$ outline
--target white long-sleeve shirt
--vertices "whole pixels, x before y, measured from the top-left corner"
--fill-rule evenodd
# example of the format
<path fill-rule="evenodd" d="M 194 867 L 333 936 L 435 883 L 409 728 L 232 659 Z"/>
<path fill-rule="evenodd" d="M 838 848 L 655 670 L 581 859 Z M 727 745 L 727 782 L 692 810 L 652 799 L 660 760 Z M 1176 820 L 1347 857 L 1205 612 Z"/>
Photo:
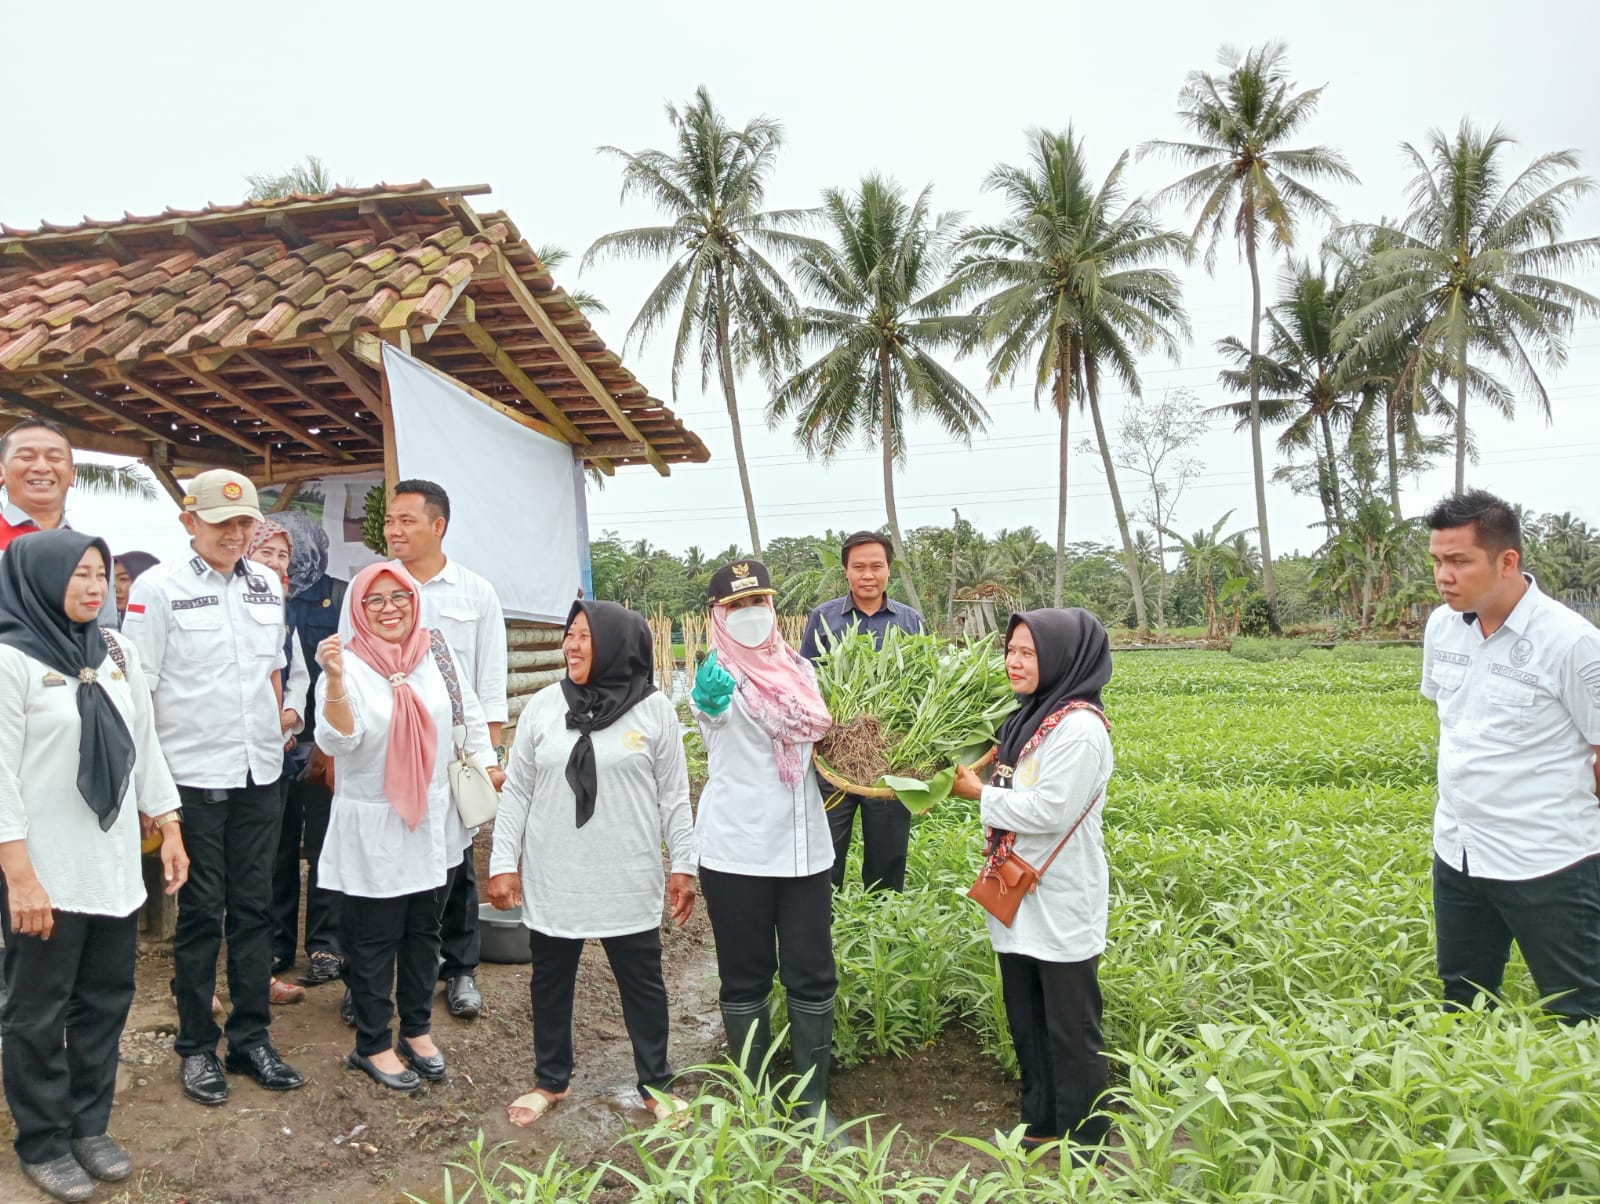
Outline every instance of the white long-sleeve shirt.
<path fill-rule="evenodd" d="M 594 815 L 582 829 L 576 826 L 576 798 L 565 777 L 567 761 L 579 734 L 566 728 L 567 702 L 559 687 L 537 693 L 519 718 L 494 833 L 490 875 L 521 871 L 524 925 L 545 934 L 564 938 L 595 938 L 631 934 L 661 925 L 665 887 L 661 851 L 666 844 L 673 873 L 695 873 L 688 778 L 680 725 L 672 704 L 660 691 L 650 694 L 609 726 L 591 734 L 598 778 Z"/>
<path fill-rule="evenodd" d="M 259 563 L 241 559 L 231 572 L 216 571 L 197 554 L 187 561 L 158 564 L 139 576 L 131 588 L 122 633 L 138 647 L 155 704 L 156 729 L 173 778 L 184 787 L 226 789 L 272 784 L 281 776 L 284 740 L 278 698 L 271 685 L 271 673 L 287 668 L 284 652 L 284 600 L 277 575 Z"/>
<path fill-rule="evenodd" d="M 387 679 L 348 649 L 344 656 L 344 687 L 354 720 L 350 735 L 340 734 L 326 718 L 327 676 L 320 676 L 316 686 L 315 744 L 337 761 L 329 823 L 318 866 L 319 884 L 328 889 L 365 898 L 397 897 L 441 886 L 470 839 L 450 796 L 447 767 L 453 758 L 452 714 L 447 687 L 432 654 L 426 655 L 405 679 L 418 694 L 434 723 L 436 748 L 425 818 L 411 831 L 385 795 L 384 782 L 394 690 Z M 469 758 L 485 768 L 495 763 L 482 713 L 467 681 L 461 684 Z"/>
<path fill-rule="evenodd" d="M 1092 799 L 1098 800 L 1041 878 L 1037 891 L 1024 897 L 1010 929 L 990 915 L 987 919 L 992 945 L 997 952 L 1016 953 L 1051 962 L 1078 962 L 1100 954 L 1105 949 L 1109 891 L 1102 825 L 1104 793 L 1114 767 L 1112 748 L 1104 723 L 1090 710 L 1073 710 L 1033 751 L 1016 764 L 1012 787 L 984 786 L 979 803 L 983 824 L 1016 832 L 1014 851 L 1036 869 L 1042 869 L 1058 843 Z"/>
<path fill-rule="evenodd" d="M 812 766 L 812 745 L 800 746 L 802 773 L 792 788 L 781 781 L 772 740 L 751 717 L 737 691 L 729 708 L 716 717 L 694 709 L 706 745 L 709 776 L 698 803 L 695 827 L 696 864 L 715 870 L 759 877 L 806 877 L 832 868 L 834 852 L 821 793 Z"/>
<path fill-rule="evenodd" d="M 31 863 L 55 910 L 120 918 L 134 913 L 147 899 L 140 867 L 139 813 L 156 816 L 179 808 L 179 796 L 157 742 L 150 699 L 138 654 L 130 640 L 119 639 L 129 671 L 124 675 L 108 655 L 96 672 L 134 739 L 135 759 L 129 786 L 111 828 L 105 831 L 77 789 L 81 727 L 77 706 L 79 682 L 10 646 L 0 645 L 0 841 L 24 840 Z"/>
<path fill-rule="evenodd" d="M 419 623 L 441 633 L 456 657 L 459 673 L 472 685 L 487 722 L 504 724 L 508 718 L 507 689 L 508 651 L 506 626 L 503 611 L 493 585 L 484 577 L 449 558 L 440 572 L 421 585 Z M 347 592 L 341 607 L 339 634 L 347 642 L 353 633 L 349 607 L 360 602 Z"/>

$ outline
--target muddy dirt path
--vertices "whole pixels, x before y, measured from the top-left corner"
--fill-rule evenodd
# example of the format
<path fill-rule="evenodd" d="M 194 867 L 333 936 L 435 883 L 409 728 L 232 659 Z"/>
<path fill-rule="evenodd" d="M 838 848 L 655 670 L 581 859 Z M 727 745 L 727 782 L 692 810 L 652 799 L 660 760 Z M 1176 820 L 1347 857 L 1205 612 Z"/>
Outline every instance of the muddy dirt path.
<path fill-rule="evenodd" d="M 614 984 L 601 947 L 591 943 L 582 960 L 574 1011 L 577 1066 L 570 1098 L 531 1129 L 518 1129 L 506 1120 L 505 1105 L 534 1084 L 527 966 L 483 965 L 480 974 L 485 1010 L 475 1022 L 454 1020 L 436 995 L 433 1033 L 451 1068 L 446 1081 L 403 1097 L 344 1067 L 354 1036 L 337 1017 L 343 988 L 336 984 L 308 990 L 305 1002 L 275 1009 L 271 1037 L 282 1056 L 308 1077 L 306 1087 L 290 1093 L 266 1093 L 249 1080 L 230 1075 L 231 1099 L 222 1107 L 202 1108 L 183 1097 L 171 1042 L 176 1020 L 167 987 L 171 972 L 170 951 L 158 947 L 141 953 L 138 991 L 124 1038 L 111 1133 L 129 1149 L 138 1170 L 121 1193 L 104 1186 L 95 1199 L 157 1204 L 264 1204 L 268 1201 L 401 1202 L 409 1192 L 442 1200 L 442 1163 L 459 1156 L 481 1127 L 488 1143 L 515 1141 L 505 1155 L 522 1164 L 541 1164 L 558 1143 L 571 1160 L 582 1163 L 604 1155 L 628 1127 L 650 1123 L 635 1089 L 632 1059 Z M 664 967 L 672 1013 L 671 1057 L 682 1068 L 713 1058 L 723 1044 L 710 928 L 700 908 L 685 928 L 664 933 Z M 9 1148 L 0 1152 L 0 1201 L 46 1200 L 23 1177 Z M 0 1137 L 12 1138 L 9 1113 L 0 1108 Z"/>

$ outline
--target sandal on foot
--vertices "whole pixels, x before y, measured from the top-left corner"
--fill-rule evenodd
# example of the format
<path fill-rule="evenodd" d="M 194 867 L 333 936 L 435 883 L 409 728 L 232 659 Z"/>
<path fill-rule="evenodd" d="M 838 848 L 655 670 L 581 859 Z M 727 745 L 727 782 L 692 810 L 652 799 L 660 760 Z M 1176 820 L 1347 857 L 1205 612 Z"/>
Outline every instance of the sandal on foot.
<path fill-rule="evenodd" d="M 512 1123 L 521 1127 L 526 1127 L 535 1123 L 558 1102 L 567 1098 L 571 1091 L 565 1090 L 559 1093 L 550 1092 L 545 1089 L 536 1088 L 513 1101 L 508 1106 L 508 1117 Z M 513 1113 L 519 1109 L 531 1114 L 525 1119 L 519 1120 Z"/>
<path fill-rule="evenodd" d="M 665 1124 L 670 1128 L 681 1129 L 689 1124 L 691 1106 L 688 1101 L 673 1093 L 646 1094 L 644 1101 L 644 1106 L 658 1122 Z"/>

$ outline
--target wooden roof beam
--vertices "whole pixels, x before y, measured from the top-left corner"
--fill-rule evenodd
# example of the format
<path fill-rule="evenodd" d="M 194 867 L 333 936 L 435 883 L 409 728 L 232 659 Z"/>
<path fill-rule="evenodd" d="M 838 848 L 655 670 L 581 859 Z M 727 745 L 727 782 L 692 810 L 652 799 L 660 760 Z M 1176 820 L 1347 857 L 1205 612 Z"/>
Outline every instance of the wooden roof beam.
<path fill-rule="evenodd" d="M 71 444 L 75 448 L 112 454 L 142 457 L 148 454 L 149 449 L 142 441 L 125 436 L 120 436 L 98 429 L 83 419 L 54 407 L 47 406 L 11 389 L 0 388 L 0 404 L 14 411 L 49 421 L 66 428 L 72 433 Z"/>
<path fill-rule="evenodd" d="M 114 378 L 188 421 L 204 428 L 238 446 L 250 455 L 252 459 L 264 459 L 263 451 L 246 436 L 228 425 L 181 401 L 130 372 L 120 372 Z"/>
<path fill-rule="evenodd" d="M 354 408 L 333 399 L 302 382 L 291 372 L 262 353 L 248 351 L 239 353 L 240 358 L 283 388 L 331 419 L 344 425 L 376 447 L 382 448 L 382 436 L 358 417 Z"/>
<path fill-rule="evenodd" d="M 519 277 L 501 249 L 497 247 L 490 253 L 504 285 L 529 319 L 557 352 L 563 362 L 607 413 L 626 439 L 646 444 L 646 459 L 663 476 L 670 476 L 670 466 L 629 418 L 601 382 L 590 366 L 568 343 L 559 329 L 524 282 Z"/>
<path fill-rule="evenodd" d="M 383 214 L 379 205 L 373 200 L 362 200 L 357 207 L 358 215 L 379 240 L 386 241 L 395 237 L 396 232 L 393 226 Z"/>
<path fill-rule="evenodd" d="M 125 412 L 107 400 L 96 395 L 91 388 L 80 386 L 68 380 L 52 377 L 40 376 L 36 378 L 40 383 L 55 389 L 116 421 L 132 427 L 152 441 L 168 443 L 178 443 L 170 429 L 164 431 L 149 422 Z"/>
<path fill-rule="evenodd" d="M 352 453 L 317 435 L 272 407 L 257 400 L 243 390 L 221 377 L 190 367 L 189 371 L 195 380 L 209 387 L 219 396 L 294 439 L 336 460 L 347 461 L 355 459 Z"/>
<path fill-rule="evenodd" d="M 183 220 L 177 223 L 171 232 L 174 238 L 187 244 L 201 256 L 210 256 L 216 254 L 219 249 L 218 244 L 195 225 L 193 221 Z"/>
<path fill-rule="evenodd" d="M 318 357 L 363 404 L 365 408 L 376 414 L 382 414 L 384 410 L 381 394 L 381 382 L 370 380 L 359 366 L 344 354 L 341 348 L 330 339 L 323 337 L 312 341 L 311 346 Z"/>

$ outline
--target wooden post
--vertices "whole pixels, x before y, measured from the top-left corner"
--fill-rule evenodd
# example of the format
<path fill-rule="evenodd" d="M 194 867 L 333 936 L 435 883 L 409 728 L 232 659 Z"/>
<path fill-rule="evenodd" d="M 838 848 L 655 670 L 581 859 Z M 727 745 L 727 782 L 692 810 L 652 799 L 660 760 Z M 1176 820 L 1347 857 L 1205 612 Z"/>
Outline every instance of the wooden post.
<path fill-rule="evenodd" d="M 383 444 L 385 489 L 386 493 L 391 494 L 399 480 L 392 405 L 391 401 L 390 384 L 387 373 L 380 360 L 379 371 L 381 388 L 382 416 L 382 434 Z"/>

